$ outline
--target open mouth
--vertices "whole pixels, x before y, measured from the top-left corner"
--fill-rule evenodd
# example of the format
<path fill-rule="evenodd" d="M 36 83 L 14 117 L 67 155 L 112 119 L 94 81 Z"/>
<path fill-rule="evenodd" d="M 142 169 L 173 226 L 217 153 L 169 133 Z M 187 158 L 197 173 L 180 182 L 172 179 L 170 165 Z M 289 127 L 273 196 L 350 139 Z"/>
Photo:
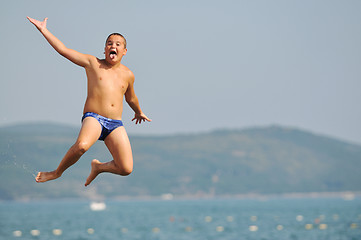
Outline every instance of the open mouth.
<path fill-rule="evenodd" d="M 117 56 L 117 52 L 115 50 L 111 50 L 109 54 L 110 58 L 113 59 Z"/>

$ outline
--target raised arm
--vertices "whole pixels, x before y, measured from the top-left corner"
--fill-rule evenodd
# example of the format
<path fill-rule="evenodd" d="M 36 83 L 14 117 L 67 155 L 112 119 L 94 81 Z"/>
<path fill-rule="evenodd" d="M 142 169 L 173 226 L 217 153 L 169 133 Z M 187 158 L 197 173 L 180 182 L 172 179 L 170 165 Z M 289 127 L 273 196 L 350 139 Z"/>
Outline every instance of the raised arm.
<path fill-rule="evenodd" d="M 93 56 L 85 54 L 80 53 L 72 49 L 67 48 L 64 44 L 49 31 L 46 26 L 48 17 L 46 18 L 41 22 L 35 19 L 28 17 L 27 18 L 42 34 L 49 43 L 58 53 L 77 65 L 84 67 L 86 67 L 90 65 L 90 61 Z"/>
<path fill-rule="evenodd" d="M 130 80 L 126 93 L 125 91 L 125 99 L 128 104 L 133 110 L 135 113 L 135 115 L 132 121 L 136 120 L 136 124 L 140 123 L 147 121 L 149 121 L 147 122 L 153 121 L 147 117 L 141 110 L 139 103 L 139 101 L 135 93 L 134 88 L 134 75 L 132 74 L 131 73 Z"/>

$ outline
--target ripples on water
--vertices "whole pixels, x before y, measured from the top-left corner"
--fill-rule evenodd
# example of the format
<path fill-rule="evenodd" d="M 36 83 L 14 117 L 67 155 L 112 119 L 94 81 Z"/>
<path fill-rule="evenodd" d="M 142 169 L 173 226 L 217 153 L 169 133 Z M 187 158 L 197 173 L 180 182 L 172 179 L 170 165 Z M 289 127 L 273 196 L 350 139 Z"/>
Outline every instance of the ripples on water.
<path fill-rule="evenodd" d="M 0 203 L 0 240 L 19 239 L 52 239 L 81 240 L 90 239 L 113 240 L 117 239 L 166 240 L 217 240 L 266 240 L 270 239 L 285 240 L 323 240 L 361 240 L 361 199 L 356 198 L 352 201 L 345 201 L 341 199 L 275 199 L 266 201 L 250 200 L 208 200 L 186 201 L 132 201 L 106 202 L 106 209 L 102 211 L 90 211 L 89 202 L 72 202 L 68 201 L 20 203 Z"/>

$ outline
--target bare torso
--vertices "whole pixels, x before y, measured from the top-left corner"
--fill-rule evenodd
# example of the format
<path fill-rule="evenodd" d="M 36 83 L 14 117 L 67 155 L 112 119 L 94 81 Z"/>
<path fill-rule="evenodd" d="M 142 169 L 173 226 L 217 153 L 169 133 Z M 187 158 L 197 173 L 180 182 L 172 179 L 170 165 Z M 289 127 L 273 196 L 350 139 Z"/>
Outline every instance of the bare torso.
<path fill-rule="evenodd" d="M 91 61 L 90 66 L 86 68 L 86 72 L 88 81 L 87 96 L 84 108 L 84 112 L 93 112 L 101 115 L 105 117 L 118 120 L 122 120 L 123 102 L 123 97 L 127 90 L 129 85 L 134 78 L 133 73 L 125 66 L 119 63 L 118 65 L 112 66 L 108 65 L 105 60 L 101 60 L 94 57 Z"/>

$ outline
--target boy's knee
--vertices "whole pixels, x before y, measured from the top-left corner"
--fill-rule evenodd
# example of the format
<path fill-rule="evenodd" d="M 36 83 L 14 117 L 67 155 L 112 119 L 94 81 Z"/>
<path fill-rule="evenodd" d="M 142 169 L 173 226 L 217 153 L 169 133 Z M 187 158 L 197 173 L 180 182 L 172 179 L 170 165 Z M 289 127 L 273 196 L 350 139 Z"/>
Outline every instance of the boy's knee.
<path fill-rule="evenodd" d="M 133 168 L 131 167 L 126 167 L 122 169 L 121 175 L 123 176 L 127 176 L 131 174 L 133 170 Z"/>
<path fill-rule="evenodd" d="M 75 148 L 75 152 L 76 151 L 80 154 L 84 154 L 85 152 L 89 150 L 90 147 L 88 143 L 83 141 L 79 141 L 81 142 L 76 142 L 75 146 L 74 144 Z"/>

